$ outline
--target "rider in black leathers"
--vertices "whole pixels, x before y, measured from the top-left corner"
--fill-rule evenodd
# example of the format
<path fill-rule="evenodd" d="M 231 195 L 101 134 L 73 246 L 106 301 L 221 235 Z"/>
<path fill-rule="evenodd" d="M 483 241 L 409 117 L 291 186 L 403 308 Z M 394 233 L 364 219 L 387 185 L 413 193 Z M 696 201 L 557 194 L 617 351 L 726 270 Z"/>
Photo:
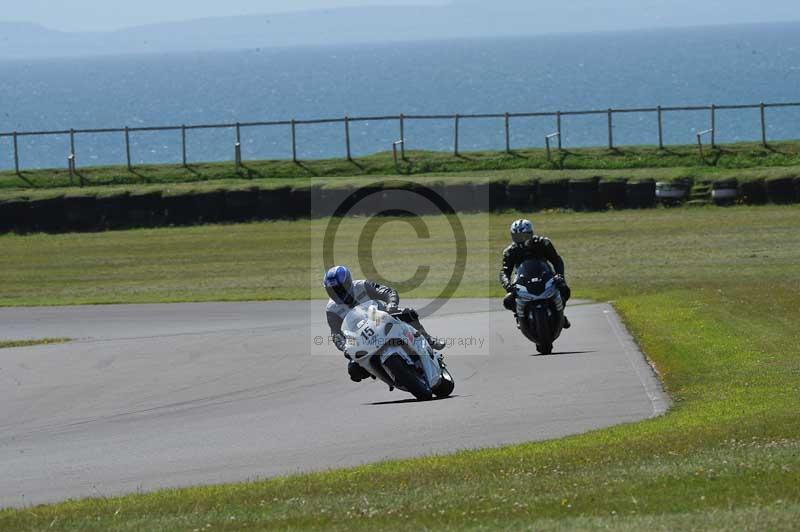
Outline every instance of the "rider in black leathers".
<path fill-rule="evenodd" d="M 503 263 L 500 275 L 500 281 L 503 287 L 508 293 L 503 302 L 505 308 L 512 311 L 516 311 L 514 284 L 511 277 L 514 271 L 521 263 L 528 259 L 546 260 L 551 264 L 555 272 L 559 290 L 565 304 L 571 296 L 571 291 L 566 282 L 564 275 L 565 269 L 563 260 L 556 250 L 549 238 L 533 234 L 533 224 L 527 220 L 516 220 L 511 227 L 511 234 L 513 243 L 503 251 Z M 571 324 L 565 315 L 564 328 L 569 328 Z"/>

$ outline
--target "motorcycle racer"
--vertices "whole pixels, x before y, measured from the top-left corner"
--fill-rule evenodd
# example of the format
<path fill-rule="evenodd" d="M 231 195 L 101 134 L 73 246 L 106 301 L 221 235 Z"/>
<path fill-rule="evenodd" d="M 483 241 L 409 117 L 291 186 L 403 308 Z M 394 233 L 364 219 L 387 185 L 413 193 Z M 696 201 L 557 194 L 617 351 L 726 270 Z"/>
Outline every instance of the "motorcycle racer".
<path fill-rule="evenodd" d="M 534 229 L 531 220 L 521 219 L 512 223 L 511 228 L 512 243 L 503 252 L 503 261 L 500 276 L 500 281 L 504 289 L 508 292 L 503 302 L 505 308 L 516 312 L 514 286 L 511 277 L 515 269 L 523 262 L 528 259 L 546 260 L 551 264 L 555 272 L 559 291 L 565 304 L 571 296 L 571 291 L 566 282 L 564 275 L 565 269 L 564 262 L 549 239 L 543 236 L 534 234 Z M 564 328 L 567 329 L 571 327 L 569 320 L 564 315 Z"/>
<path fill-rule="evenodd" d="M 388 286 L 383 286 L 375 282 L 364 280 L 353 280 L 350 270 L 344 266 L 335 266 L 325 273 L 323 284 L 330 299 L 326 306 L 326 315 L 333 342 L 337 349 L 344 352 L 346 347 L 346 340 L 341 331 L 342 324 L 349 311 L 356 306 L 371 300 L 382 301 L 385 305 L 384 310 L 398 319 L 414 327 L 430 344 L 437 352 L 445 347 L 445 342 L 432 337 L 424 328 L 420 322 L 418 313 L 413 309 L 399 309 L 399 296 L 396 290 Z M 358 382 L 372 375 L 351 360 L 348 365 L 348 370 L 351 380 Z"/>

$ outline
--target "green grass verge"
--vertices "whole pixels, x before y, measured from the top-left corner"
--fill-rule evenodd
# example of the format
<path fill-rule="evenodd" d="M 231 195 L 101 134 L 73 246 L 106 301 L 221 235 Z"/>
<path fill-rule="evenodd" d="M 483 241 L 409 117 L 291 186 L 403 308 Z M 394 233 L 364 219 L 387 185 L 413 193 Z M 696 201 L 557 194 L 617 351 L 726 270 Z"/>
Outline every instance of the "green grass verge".
<path fill-rule="evenodd" d="M 482 175 L 500 170 L 516 176 L 547 178 L 552 175 L 567 177 L 585 175 L 601 175 L 611 177 L 629 177 L 630 171 L 646 169 L 662 180 L 686 177 L 748 177 L 753 173 L 740 171 L 756 169 L 761 177 L 795 175 L 800 162 L 800 142 L 777 142 L 765 148 L 759 144 L 745 143 L 721 146 L 700 159 L 696 146 L 677 146 L 662 150 L 649 146 L 629 147 L 612 150 L 593 148 L 570 149 L 559 154 L 554 161 L 549 161 L 542 149 L 519 150 L 511 154 L 490 151 L 465 153 L 459 156 L 445 153 L 416 151 L 408 153 L 408 160 L 396 169 L 391 154 L 381 153 L 349 161 L 338 159 L 308 161 L 297 164 L 290 161 L 248 161 L 239 173 L 231 163 L 212 163 L 194 164 L 186 168 L 179 165 L 147 165 L 128 170 L 123 166 L 84 168 L 79 171 L 88 187 L 167 185 L 190 183 L 219 182 L 216 186 L 251 183 L 256 180 L 268 186 L 306 182 L 310 179 L 352 179 L 403 174 L 428 175 L 443 177 L 455 173 Z M 0 172 L 0 190 L 14 191 L 34 189 L 75 189 L 79 179 L 72 180 L 65 169 L 23 171 L 21 178 L 13 172 Z"/>
<path fill-rule="evenodd" d="M 318 285 L 323 267 L 320 253 L 327 219 L 297 222 L 283 221 L 246 224 L 150 229 L 83 234 L 0 235 L 0 267 L 4 281 L 0 286 L 0 306 L 48 305 L 323 298 L 324 293 Z M 768 206 L 756 207 L 630 210 L 601 213 L 544 212 L 533 215 L 539 231 L 551 236 L 566 259 L 570 281 L 583 296 L 610 300 L 626 289 L 637 294 L 643 286 L 703 286 L 706 278 L 730 268 L 746 269 L 746 274 L 761 274 L 779 283 L 793 272 L 800 215 L 800 206 Z M 410 293 L 402 284 L 404 297 L 435 297 L 451 275 L 455 252 L 454 237 L 445 218 L 425 216 L 430 238 L 419 239 L 404 221 L 381 219 L 386 224 L 377 229 L 374 251 L 376 267 L 390 281 L 404 279 L 421 264 L 434 264 L 428 281 Z M 517 214 L 460 215 L 470 249 L 465 276 L 455 296 L 502 295 L 496 282 L 500 253 L 507 240 L 508 224 Z M 336 237 L 336 256 L 362 273 L 354 262 L 366 217 L 345 218 Z M 618 282 L 623 269 L 630 276 L 626 285 Z M 720 241 L 709 240 L 708 233 L 719 235 Z M 697 263 L 698 253 L 703 253 L 703 262 Z"/>
<path fill-rule="evenodd" d="M 65 343 L 71 340 L 67 338 L 44 338 L 46 339 L 24 340 L 0 340 L 0 349 L 5 349 L 45 345 Z"/>
<path fill-rule="evenodd" d="M 578 214 L 542 213 L 536 218 L 542 232 L 552 236 L 568 261 L 569 276 L 578 296 L 613 300 L 636 338 L 658 369 L 675 403 L 666 416 L 559 440 L 372 465 L 359 468 L 241 484 L 177 490 L 0 512 L 1 530 L 216 530 L 372 530 L 377 529 L 496 530 L 602 530 L 795 530 L 800 516 L 800 313 L 800 206 L 679 209 Z M 231 285 L 254 288 L 248 269 L 261 265 L 260 289 L 280 294 L 284 283 L 308 282 L 313 266 L 299 277 L 282 278 L 270 267 L 298 256 L 276 257 L 272 262 L 248 254 L 252 237 L 277 242 L 283 237 L 298 247 L 320 233 L 315 222 L 269 224 L 134 232 L 83 237 L 116 240 L 122 235 L 160 247 L 159 234 L 174 241 L 184 238 L 197 245 L 195 259 L 211 265 L 227 255 L 207 247 L 215 242 L 241 259 L 217 267 L 230 273 L 235 265 L 245 268 Z M 505 241 L 508 216 L 477 215 L 461 217 L 470 236 L 487 235 L 487 256 L 471 256 L 468 268 L 473 274 L 497 265 L 497 252 Z M 23 249 L 46 248 L 68 236 L 30 237 Z M 463 295 L 498 294 L 486 281 L 467 284 Z M 173 270 L 175 279 L 188 263 L 162 263 L 157 271 Z M 0 244 L 19 254 L 18 237 L 3 237 Z M 446 260 L 446 252 L 425 248 L 431 259 Z M 384 229 L 404 243 L 399 226 Z M 349 220 L 346 231 L 356 230 L 358 220 Z M 433 232 L 443 219 L 429 219 Z M 174 254 L 162 248 L 162 259 Z M 74 242 L 61 242 L 63 252 Z M 101 250 L 96 240 L 88 249 Z M 130 261 L 139 250 L 129 249 Z"/>

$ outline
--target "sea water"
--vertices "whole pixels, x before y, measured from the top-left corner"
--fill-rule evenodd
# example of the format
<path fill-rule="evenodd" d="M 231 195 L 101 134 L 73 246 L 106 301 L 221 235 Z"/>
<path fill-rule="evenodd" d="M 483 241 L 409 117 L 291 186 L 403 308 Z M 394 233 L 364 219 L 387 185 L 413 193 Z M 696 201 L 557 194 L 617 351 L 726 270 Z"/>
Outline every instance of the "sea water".
<path fill-rule="evenodd" d="M 800 101 L 800 23 L 491 39 L 438 41 L 326 47 L 266 48 L 237 51 L 13 61 L 0 63 L 0 132 L 181 125 L 378 115 L 531 112 L 569 110 Z M 291 129 L 287 126 L 243 128 L 242 151 L 244 159 L 291 158 Z M 297 135 L 298 156 L 305 159 L 344 156 L 344 124 L 298 126 Z M 131 134 L 131 153 L 134 163 L 172 163 L 181 161 L 181 132 Z M 121 164 L 126 160 L 123 134 L 86 134 L 75 137 L 78 166 Z M 19 138 L 19 156 L 23 168 L 65 166 L 69 148 L 68 135 Z M 234 130 L 190 130 L 186 141 L 189 161 L 232 160 Z M 400 135 L 398 122 L 352 122 L 352 149 L 355 156 L 389 150 Z M 451 150 L 454 142 L 453 120 L 408 121 L 405 132 L 408 149 Z M 503 119 L 462 120 L 459 139 L 461 150 L 502 149 L 505 145 Z M 759 110 L 718 111 L 717 141 L 726 142 L 760 139 Z M 608 140 L 606 115 L 563 118 L 565 146 L 604 146 Z M 614 136 L 617 145 L 657 143 L 656 113 L 615 115 Z M 664 137 L 668 144 L 694 143 L 696 133 L 711 126 L 708 110 L 664 114 Z M 553 117 L 511 119 L 512 147 L 544 146 L 544 136 L 556 130 Z M 800 139 L 800 108 L 767 110 L 767 134 L 772 139 Z M 2 138 L 0 142 L 0 169 L 13 168 L 12 139 Z"/>

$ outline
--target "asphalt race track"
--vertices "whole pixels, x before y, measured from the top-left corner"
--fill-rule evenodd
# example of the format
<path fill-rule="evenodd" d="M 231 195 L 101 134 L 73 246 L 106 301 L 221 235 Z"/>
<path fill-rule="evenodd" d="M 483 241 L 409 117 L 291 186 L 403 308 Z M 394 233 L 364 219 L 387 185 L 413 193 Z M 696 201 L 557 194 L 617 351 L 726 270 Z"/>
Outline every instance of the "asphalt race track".
<path fill-rule="evenodd" d="M 69 337 L 77 340 L 67 344 L 0 350 L 0 507 L 29 505 L 72 498 L 108 496 L 158 488 L 247 480 L 299 472 L 351 466 L 375 461 L 558 437 L 659 415 L 668 405 L 656 377 L 608 304 L 574 304 L 568 310 L 573 326 L 557 343 L 553 356 L 535 356 L 535 348 L 517 331 L 512 316 L 496 301 L 455 299 L 423 322 L 433 334 L 475 342 L 471 347 L 456 343 L 445 353 L 457 386 L 452 398 L 424 403 L 407 401 L 411 396 L 376 382 L 350 383 L 344 357 L 312 339 L 328 334 L 321 302 L 226 303 L 18 309 L 0 309 L 0 339 Z"/>

